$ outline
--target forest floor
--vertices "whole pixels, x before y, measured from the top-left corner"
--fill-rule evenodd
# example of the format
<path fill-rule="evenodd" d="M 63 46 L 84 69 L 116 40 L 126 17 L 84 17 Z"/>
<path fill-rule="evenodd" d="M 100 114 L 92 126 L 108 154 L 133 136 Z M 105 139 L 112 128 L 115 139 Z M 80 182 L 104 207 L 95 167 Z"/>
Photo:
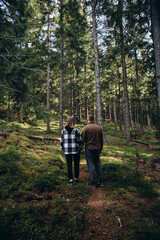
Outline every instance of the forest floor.
<path fill-rule="evenodd" d="M 85 224 L 85 228 L 86 230 L 82 238 L 84 240 L 91 240 L 95 239 L 98 240 L 103 238 L 101 237 L 107 234 L 107 226 L 103 223 L 105 223 L 105 218 L 104 211 L 105 213 L 105 208 L 104 204 L 107 199 L 106 198 L 106 193 L 103 189 L 103 187 L 99 187 L 95 189 L 90 188 L 90 195 L 88 200 L 86 204 L 86 209 Z M 83 164 L 81 162 L 80 170 L 81 168 L 80 173 L 81 173 L 80 178 L 85 184 L 90 181 L 88 172 L 85 170 Z"/>
<path fill-rule="evenodd" d="M 109 220 L 110 216 L 107 216 L 107 209 L 110 211 L 115 211 L 114 218 L 115 225 L 118 230 L 122 235 L 126 231 L 127 221 L 125 218 L 126 217 L 123 211 L 119 214 L 115 206 L 121 206 L 125 211 L 130 212 L 135 212 L 140 209 L 138 208 L 143 205 L 143 208 L 146 209 L 150 212 L 155 204 L 155 200 L 147 199 L 137 196 L 136 197 L 137 204 L 133 203 L 130 199 L 115 199 L 112 195 L 112 193 L 109 189 L 106 182 L 106 184 L 104 187 L 99 187 L 95 189 L 90 188 L 90 193 L 88 201 L 86 202 L 86 206 L 85 227 L 86 231 L 85 232 L 81 239 L 84 240 L 90 240 L 97 239 L 95 240 L 110 239 L 116 239 L 112 234 L 112 230 L 114 233 L 114 227 L 112 221 Z M 160 176 L 159 172 L 154 172 L 146 168 L 142 167 L 141 170 L 148 178 L 153 178 L 160 182 Z M 81 166 L 81 174 L 80 179 L 86 184 L 89 180 L 89 174 L 84 168 L 84 162 Z M 160 203 L 160 198 L 157 198 L 156 201 Z M 108 234 L 110 234 L 111 238 L 108 238 Z M 124 239 L 121 236 L 120 239 Z M 148 239 L 147 237 L 143 239 Z M 119 239 L 118 235 L 117 239 Z M 116 212 L 117 211 L 117 215 Z"/>
<path fill-rule="evenodd" d="M 1 213 L 0 218 L 0 234 L 3 240 L 31 240 L 102 240 L 159 240 L 160 230 L 160 160 L 160 137 L 158 132 L 146 130 L 144 136 L 138 136 L 138 131 L 136 140 L 143 143 L 133 143 L 132 146 L 126 146 L 124 134 L 114 129 L 113 123 L 105 126 L 106 135 L 108 144 L 104 145 L 103 154 L 101 158 L 101 164 L 104 177 L 104 187 L 91 188 L 86 184 L 90 178 L 84 155 L 81 155 L 80 168 L 80 183 L 71 187 L 68 183 L 66 164 L 64 156 L 61 151 L 58 141 L 46 140 L 30 139 L 26 136 L 32 135 L 59 138 L 58 127 L 58 122 L 52 122 L 51 127 L 52 131 L 46 132 L 44 123 L 40 121 L 36 125 L 31 125 L 12 122 L 7 125 L 4 122 L 0 123 L 0 183 L 0 209 Z"/>

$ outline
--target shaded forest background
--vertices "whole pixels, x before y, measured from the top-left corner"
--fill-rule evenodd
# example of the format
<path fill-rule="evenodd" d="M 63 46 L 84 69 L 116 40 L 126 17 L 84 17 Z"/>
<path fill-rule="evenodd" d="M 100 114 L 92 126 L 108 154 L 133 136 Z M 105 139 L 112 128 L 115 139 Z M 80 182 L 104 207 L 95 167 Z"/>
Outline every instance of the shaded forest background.
<path fill-rule="evenodd" d="M 0 8 L 0 20 L 1 24 L 0 37 L 0 69 L 1 73 L 0 86 L 0 116 L 8 122 L 16 120 L 33 123 L 37 119 L 43 119 L 47 125 L 47 130 L 50 130 L 50 119 L 55 118 L 59 119 L 59 129 L 63 128 L 63 119 L 70 115 L 75 115 L 77 122 L 83 121 L 89 113 L 94 115 L 100 125 L 102 121 L 109 120 L 115 123 L 115 128 L 121 131 L 125 129 L 128 134 L 127 144 L 130 144 L 130 127 L 137 129 L 143 135 L 144 128 L 151 129 L 158 129 L 159 109 L 158 103 L 159 75 L 159 46 L 155 38 L 160 36 L 155 24 L 159 24 L 159 1 L 137 0 L 116 0 L 100 1 L 70 0 L 44 1 L 20 0 L 12 1 L 2 0 Z M 96 57 L 100 73 L 96 73 Z M 94 28 L 94 13 L 96 17 L 96 24 Z M 92 37 L 92 33 L 96 33 L 96 38 Z M 96 56 L 96 39 L 98 52 Z M 98 74 L 99 86 L 96 78 Z M 156 33 L 153 39 L 154 29 Z M 100 114 L 96 113 L 100 108 Z"/>

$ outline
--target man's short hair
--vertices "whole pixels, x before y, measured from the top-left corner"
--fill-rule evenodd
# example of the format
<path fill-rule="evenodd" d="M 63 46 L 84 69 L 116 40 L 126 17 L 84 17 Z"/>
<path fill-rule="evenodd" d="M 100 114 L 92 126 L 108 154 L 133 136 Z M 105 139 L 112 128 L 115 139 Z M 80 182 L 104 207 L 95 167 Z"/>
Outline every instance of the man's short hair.
<path fill-rule="evenodd" d="M 92 115 L 88 115 L 88 117 L 87 117 L 89 121 L 94 121 L 94 116 Z"/>

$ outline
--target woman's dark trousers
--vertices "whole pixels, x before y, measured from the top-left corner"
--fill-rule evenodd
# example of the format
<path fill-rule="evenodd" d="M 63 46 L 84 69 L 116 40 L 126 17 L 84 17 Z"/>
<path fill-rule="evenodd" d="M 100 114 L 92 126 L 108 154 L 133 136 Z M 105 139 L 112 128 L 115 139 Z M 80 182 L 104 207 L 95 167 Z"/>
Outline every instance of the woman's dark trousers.
<path fill-rule="evenodd" d="M 79 176 L 79 167 L 80 157 L 80 153 L 76 153 L 78 154 L 67 154 L 65 155 L 67 163 L 68 173 L 68 175 L 69 179 L 73 179 L 72 168 L 72 157 L 74 160 L 74 166 L 75 178 L 78 178 Z"/>

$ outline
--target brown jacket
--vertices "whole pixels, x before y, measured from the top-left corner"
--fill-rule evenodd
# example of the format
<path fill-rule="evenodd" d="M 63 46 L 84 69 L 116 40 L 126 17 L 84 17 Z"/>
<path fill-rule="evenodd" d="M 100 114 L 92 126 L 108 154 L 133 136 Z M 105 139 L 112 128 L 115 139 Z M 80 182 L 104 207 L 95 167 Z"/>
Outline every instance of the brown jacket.
<path fill-rule="evenodd" d="M 103 138 L 102 129 L 97 125 L 93 123 L 90 123 L 86 125 L 82 130 L 82 140 L 83 144 L 85 144 L 86 149 L 95 150 L 99 150 L 101 151 L 103 147 Z"/>

